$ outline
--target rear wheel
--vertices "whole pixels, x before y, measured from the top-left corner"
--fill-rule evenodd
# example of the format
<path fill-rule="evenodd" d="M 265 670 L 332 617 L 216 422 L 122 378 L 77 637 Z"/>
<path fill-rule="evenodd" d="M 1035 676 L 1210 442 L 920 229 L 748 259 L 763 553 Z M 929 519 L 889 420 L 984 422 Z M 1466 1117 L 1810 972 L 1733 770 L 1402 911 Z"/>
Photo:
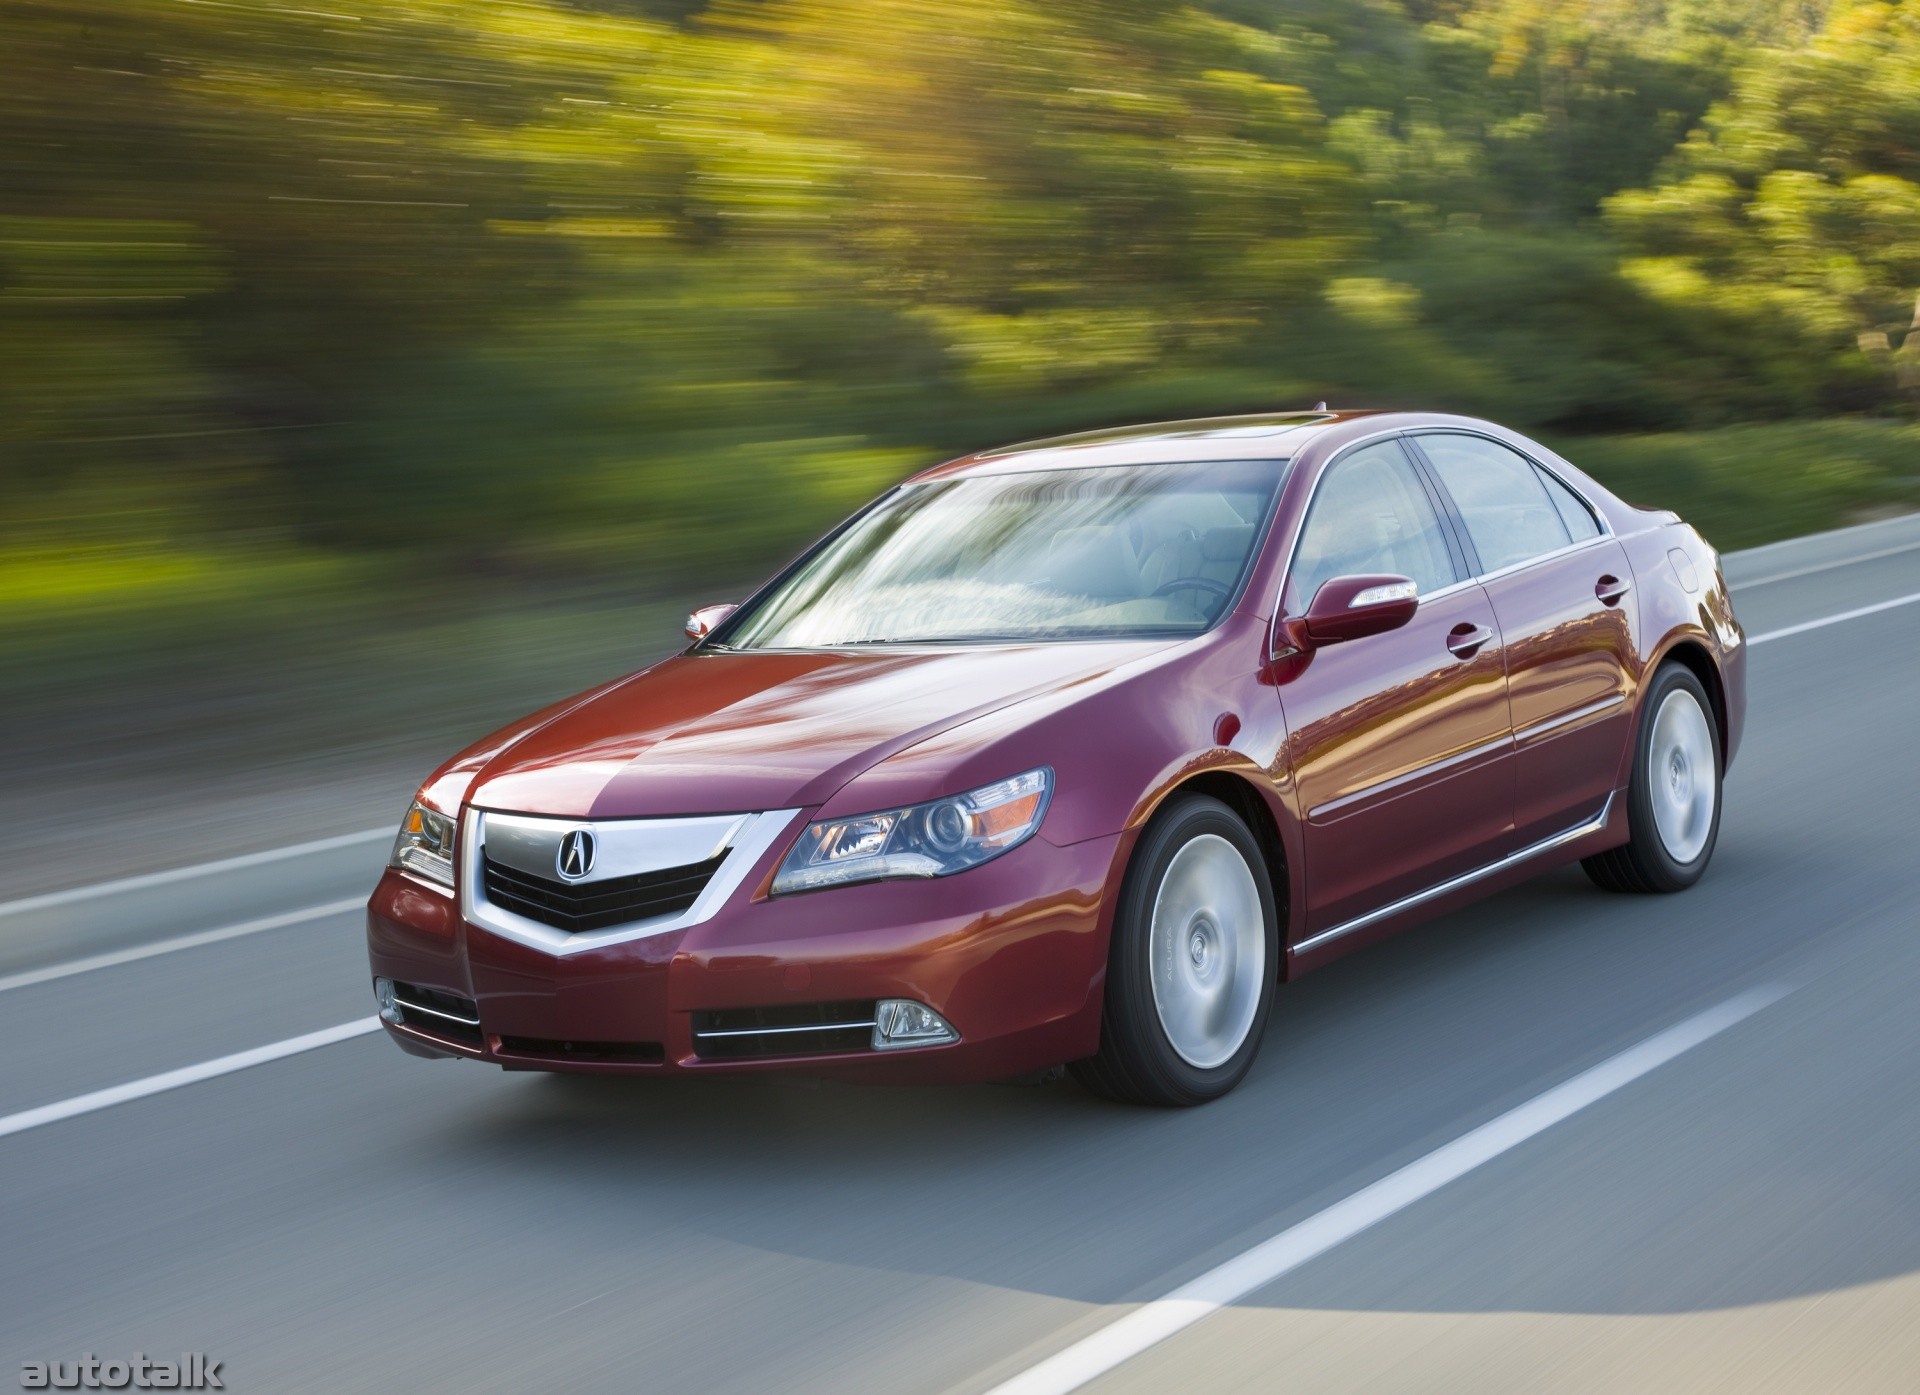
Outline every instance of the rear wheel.
<path fill-rule="evenodd" d="M 1692 886 L 1705 871 L 1717 841 L 1721 804 L 1721 742 L 1708 697 L 1698 678 L 1681 664 L 1671 663 L 1657 671 L 1646 696 L 1629 791 L 1630 842 L 1584 860 L 1582 865 L 1594 882 L 1606 890 L 1624 892 L 1674 892 Z"/>
<path fill-rule="evenodd" d="M 1134 853 L 1124 881 L 1111 946 L 1100 1052 L 1072 1067 L 1077 1078 L 1096 1093 L 1126 1102 L 1171 1106 L 1202 1104 L 1230 1091 L 1252 1066 L 1269 1012 L 1279 960 L 1278 921 L 1272 889 L 1258 843 L 1239 815 L 1218 800 L 1198 795 L 1181 798 L 1155 818 Z"/>

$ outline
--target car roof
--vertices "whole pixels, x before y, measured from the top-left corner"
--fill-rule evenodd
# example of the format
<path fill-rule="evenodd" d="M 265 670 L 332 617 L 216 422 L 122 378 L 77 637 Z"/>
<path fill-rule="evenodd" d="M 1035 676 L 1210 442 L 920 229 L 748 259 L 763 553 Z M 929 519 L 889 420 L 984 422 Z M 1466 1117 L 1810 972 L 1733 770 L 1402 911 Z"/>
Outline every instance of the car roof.
<path fill-rule="evenodd" d="M 912 477 L 912 482 L 972 475 L 1018 473 L 1108 465 L 1232 459 L 1289 458 L 1312 436 L 1338 423 L 1375 415 L 1372 410 L 1320 410 L 1219 417 L 1133 425 L 1048 438 L 984 450 L 937 465 Z"/>

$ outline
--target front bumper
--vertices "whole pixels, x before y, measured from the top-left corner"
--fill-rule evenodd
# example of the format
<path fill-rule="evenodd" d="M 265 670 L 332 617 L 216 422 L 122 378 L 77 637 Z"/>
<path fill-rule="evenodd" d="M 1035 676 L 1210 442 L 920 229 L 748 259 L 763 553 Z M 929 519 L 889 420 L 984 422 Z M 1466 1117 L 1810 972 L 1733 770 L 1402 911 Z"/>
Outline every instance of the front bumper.
<path fill-rule="evenodd" d="M 462 919 L 456 899 L 403 873 L 387 870 L 368 905 L 371 973 L 425 991 L 419 998 L 464 1016 L 453 1000 L 469 1002 L 478 1028 L 413 1012 L 387 1032 L 412 1053 L 484 1060 L 511 1069 L 643 1074 L 794 1069 L 880 1081 L 992 1080 L 1091 1055 L 1097 1048 L 1110 910 L 1105 892 L 1123 850 L 1120 834 L 1057 847 L 1041 835 L 996 860 L 948 878 L 868 883 L 769 899 L 763 891 L 782 848 L 769 849 L 716 915 L 693 926 L 566 954 L 552 954 Z M 720 1019 L 805 1019 L 815 1008 L 888 999 L 910 999 L 934 1009 L 960 1033 L 957 1043 L 877 1052 L 839 1034 L 826 1049 L 803 1049 L 783 1036 L 771 1054 L 721 1058 L 695 1028 Z"/>

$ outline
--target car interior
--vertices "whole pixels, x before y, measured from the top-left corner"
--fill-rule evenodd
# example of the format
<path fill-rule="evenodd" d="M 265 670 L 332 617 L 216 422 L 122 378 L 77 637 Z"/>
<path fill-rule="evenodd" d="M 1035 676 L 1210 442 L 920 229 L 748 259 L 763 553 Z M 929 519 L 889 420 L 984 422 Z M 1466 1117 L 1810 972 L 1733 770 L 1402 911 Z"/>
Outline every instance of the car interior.
<path fill-rule="evenodd" d="M 1280 462 L 1262 462 L 1257 472 L 1233 464 L 1166 475 L 1068 471 L 937 485 L 902 499 L 826 551 L 735 638 L 750 647 L 802 647 L 843 644 L 1201 631 L 1221 615 L 1239 584 L 1277 486 Z"/>

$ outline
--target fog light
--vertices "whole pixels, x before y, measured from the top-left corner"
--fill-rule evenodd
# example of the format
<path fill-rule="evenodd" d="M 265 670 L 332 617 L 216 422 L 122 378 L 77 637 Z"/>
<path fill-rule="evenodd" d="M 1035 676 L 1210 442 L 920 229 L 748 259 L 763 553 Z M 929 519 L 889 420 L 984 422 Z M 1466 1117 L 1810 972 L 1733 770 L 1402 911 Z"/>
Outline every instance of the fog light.
<path fill-rule="evenodd" d="M 874 1051 L 946 1044 L 959 1040 L 958 1034 L 938 1013 L 914 1001 L 889 999 L 878 1002 L 871 1044 Z"/>
<path fill-rule="evenodd" d="M 401 1009 L 397 1001 L 393 981 L 383 977 L 377 977 L 374 981 L 375 994 L 381 1020 L 392 1025 L 400 1025 L 403 1020 Z"/>

